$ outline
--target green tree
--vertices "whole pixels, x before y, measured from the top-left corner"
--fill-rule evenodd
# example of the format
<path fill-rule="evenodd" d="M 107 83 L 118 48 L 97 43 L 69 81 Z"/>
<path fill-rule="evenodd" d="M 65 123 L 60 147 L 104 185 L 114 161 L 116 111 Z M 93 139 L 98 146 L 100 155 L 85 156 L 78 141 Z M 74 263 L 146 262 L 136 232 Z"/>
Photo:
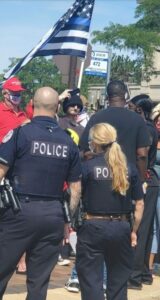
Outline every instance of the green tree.
<path fill-rule="evenodd" d="M 24 86 L 26 87 L 27 91 L 23 93 L 24 102 L 23 100 L 23 102 L 24 106 L 32 97 L 36 89 L 42 86 L 50 86 L 54 88 L 60 93 L 64 91 L 67 87 L 66 85 L 62 83 L 62 80 L 61 75 L 58 69 L 54 64 L 52 59 L 47 59 L 43 57 L 39 57 L 34 59 L 25 66 L 17 75 L 22 81 Z M 81 94 L 85 95 L 87 98 L 88 94 L 88 85 L 92 83 L 101 83 L 105 82 L 105 80 L 101 78 L 96 78 L 92 76 L 88 76 L 84 75 L 83 77 L 81 89 Z M 10 58 L 10 64 L 8 68 L 8 70 L 4 70 L 4 74 L 6 72 L 16 64 L 19 60 L 20 59 L 14 58 Z"/>
<path fill-rule="evenodd" d="M 0 74 L 0 84 L 3 80 L 3 74 Z"/>
<path fill-rule="evenodd" d="M 136 23 L 125 26 L 118 24 L 112 24 L 111 22 L 109 26 L 105 27 L 103 31 L 94 31 L 93 34 L 94 37 L 93 40 L 94 43 L 98 42 L 114 49 L 125 50 L 131 50 L 135 54 L 137 54 L 137 58 L 147 76 L 154 72 L 153 67 L 153 54 L 155 50 L 160 46 L 160 0 L 141 0 L 136 9 L 135 13 Z"/>
<path fill-rule="evenodd" d="M 128 55 L 127 57 L 123 56 L 118 56 L 114 54 L 112 58 L 111 67 L 111 79 L 118 79 L 123 81 L 128 82 L 140 83 L 141 75 L 141 65 L 139 61 L 137 60 L 131 60 Z M 88 86 L 90 85 L 94 85 L 101 84 L 106 85 L 106 78 L 100 77 L 95 76 L 83 75 L 83 77 L 81 89 L 81 93 L 87 97 L 88 95 Z"/>
<path fill-rule="evenodd" d="M 53 60 L 51 59 L 47 59 L 44 57 L 39 57 L 34 59 L 25 66 L 18 74 L 18 76 L 23 83 L 23 84 L 26 88 L 26 92 L 23 93 L 23 99 L 24 97 L 23 105 L 25 105 L 33 96 L 36 89 L 43 86 L 49 86 L 55 89 L 60 93 L 67 87 L 62 83 L 61 79 L 61 75 L 57 67 L 53 64 Z M 15 65 L 19 60 L 20 59 L 14 58 L 10 58 L 10 62 L 11 62 L 8 69 L 9 69 Z M 5 72 L 7 71 L 6 69 Z"/>
<path fill-rule="evenodd" d="M 133 82 L 139 84 L 141 79 L 141 65 L 139 61 L 137 60 L 131 60 L 129 56 L 126 56 L 126 58 L 123 54 L 122 56 L 118 56 L 114 54 L 112 59 L 111 68 L 111 79 L 118 79 L 127 82 Z"/>
<path fill-rule="evenodd" d="M 23 93 L 23 97 L 24 101 L 22 103 L 23 108 L 28 101 L 32 98 L 34 93 L 37 88 L 44 86 L 49 86 L 54 87 L 60 94 L 68 86 L 62 84 L 61 75 L 56 67 L 53 63 L 53 59 L 47 59 L 43 57 L 39 57 L 41 58 L 36 58 L 26 65 L 18 74 L 18 76 L 22 81 L 27 90 Z M 116 79 L 120 79 L 125 81 L 129 81 L 131 77 L 133 82 L 139 82 L 140 72 L 140 68 L 137 61 L 131 61 L 129 57 L 119 56 L 114 55 L 112 59 L 111 78 Z M 81 88 L 81 92 L 84 96 L 88 97 L 88 87 L 90 84 L 94 85 L 101 84 L 106 85 L 106 78 L 94 76 L 83 75 L 83 78 Z M 14 58 L 10 58 L 10 62 L 9 69 L 15 65 L 20 59 Z M 3 74 L 1 74 L 0 80 L 3 81 Z M 7 70 L 4 70 L 4 74 L 7 71 Z"/>

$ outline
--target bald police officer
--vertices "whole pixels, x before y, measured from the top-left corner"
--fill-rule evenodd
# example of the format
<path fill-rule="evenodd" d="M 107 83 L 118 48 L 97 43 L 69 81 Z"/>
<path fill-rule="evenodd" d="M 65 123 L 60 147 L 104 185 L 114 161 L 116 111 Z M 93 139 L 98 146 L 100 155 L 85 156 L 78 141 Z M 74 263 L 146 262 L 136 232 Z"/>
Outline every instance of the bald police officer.
<path fill-rule="evenodd" d="M 57 262 L 60 246 L 64 233 L 64 219 L 62 205 L 62 193 L 64 180 L 70 183 L 71 195 L 71 211 L 74 211 L 80 196 L 80 183 L 81 169 L 78 148 L 72 140 L 58 125 L 54 117 L 57 109 L 58 101 L 58 95 L 56 91 L 49 87 L 45 87 L 37 90 L 34 97 L 34 116 L 31 122 L 10 132 L 3 140 L 3 142 L 0 146 L 0 179 L 5 177 L 9 180 L 14 192 L 16 193 L 19 199 L 21 207 L 21 211 L 15 214 L 10 207 L 0 214 L 0 259 L 1 263 L 0 272 L 0 300 L 2 298 L 9 280 L 12 275 L 21 256 L 26 250 L 27 270 L 27 300 L 42 300 L 46 299 L 47 290 L 50 274 Z"/>

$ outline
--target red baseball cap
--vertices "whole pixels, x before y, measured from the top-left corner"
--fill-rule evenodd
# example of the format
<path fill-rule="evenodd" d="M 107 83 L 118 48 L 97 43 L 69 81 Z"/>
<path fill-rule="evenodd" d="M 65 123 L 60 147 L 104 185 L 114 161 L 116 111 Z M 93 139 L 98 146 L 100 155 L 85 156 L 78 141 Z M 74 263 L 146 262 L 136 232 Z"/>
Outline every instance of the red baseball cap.
<path fill-rule="evenodd" d="M 13 77 L 7 80 L 6 81 L 3 85 L 2 88 L 5 89 L 10 90 L 8 91 L 13 91 L 17 92 L 26 90 L 22 87 L 22 84 L 20 80 L 16 77 Z"/>

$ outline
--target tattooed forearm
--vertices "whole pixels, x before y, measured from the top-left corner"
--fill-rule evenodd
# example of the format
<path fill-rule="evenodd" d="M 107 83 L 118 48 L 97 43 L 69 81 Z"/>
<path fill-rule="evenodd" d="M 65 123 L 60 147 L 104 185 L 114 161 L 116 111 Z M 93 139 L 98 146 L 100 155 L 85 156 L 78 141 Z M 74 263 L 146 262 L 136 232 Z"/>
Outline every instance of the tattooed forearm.
<path fill-rule="evenodd" d="M 135 220 L 133 226 L 133 231 L 136 232 L 137 232 L 138 229 L 142 219 L 144 208 L 144 201 L 142 200 L 138 200 L 140 201 L 136 201 L 134 216 Z"/>
<path fill-rule="evenodd" d="M 74 182 L 70 183 L 70 190 L 71 194 L 70 203 L 70 207 L 71 215 L 73 216 L 75 212 L 79 202 L 81 195 L 81 181 L 76 181 L 78 182 Z"/>

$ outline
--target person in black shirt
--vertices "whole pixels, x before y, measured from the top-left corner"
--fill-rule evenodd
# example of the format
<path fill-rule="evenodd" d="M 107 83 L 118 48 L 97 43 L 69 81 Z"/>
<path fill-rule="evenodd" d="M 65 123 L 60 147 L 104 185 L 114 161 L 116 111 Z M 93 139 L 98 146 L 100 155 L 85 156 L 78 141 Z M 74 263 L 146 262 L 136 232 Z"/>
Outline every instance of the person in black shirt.
<path fill-rule="evenodd" d="M 109 104 L 108 108 L 100 111 L 93 115 L 90 119 L 82 135 L 80 142 L 80 149 L 87 153 L 89 149 L 88 141 L 89 129 L 93 126 L 98 123 L 105 122 L 110 124 L 116 128 L 118 136 L 118 141 L 122 148 L 126 156 L 128 161 L 137 164 L 140 174 L 142 180 L 144 180 L 144 176 L 146 168 L 147 148 L 150 144 L 148 132 L 146 125 L 143 119 L 139 115 L 134 112 L 130 111 L 125 107 L 126 103 L 125 97 L 126 91 L 126 87 L 124 83 L 120 81 L 116 80 L 110 82 L 107 87 L 107 91 Z"/>
<path fill-rule="evenodd" d="M 150 145 L 148 153 L 148 158 L 147 167 L 148 169 L 153 167 L 155 163 L 156 157 L 157 148 L 158 136 L 157 131 L 153 122 L 150 118 L 150 116 L 153 106 L 153 104 L 151 100 L 148 95 L 144 94 L 141 94 L 136 96 L 131 99 L 128 105 L 129 109 L 133 111 L 138 113 L 144 120 L 146 122 L 147 128 L 149 133 Z"/>
<path fill-rule="evenodd" d="M 71 95 L 70 93 L 70 97 L 65 97 L 65 98 L 62 104 L 63 110 L 65 114 L 64 116 L 59 118 L 58 122 L 60 127 L 65 130 L 66 130 L 68 134 L 69 134 L 77 145 L 79 144 L 79 140 L 82 133 L 84 129 L 77 121 L 78 116 L 80 112 L 81 112 L 83 108 L 83 104 L 79 95 Z M 61 250 L 60 257 L 58 264 L 61 265 L 69 264 L 70 262 L 69 257 L 70 247 L 68 239 L 67 239 Z M 65 195 L 65 190 L 64 193 Z"/>
<path fill-rule="evenodd" d="M 104 300 L 103 287 L 103 262 L 105 262 L 107 269 L 107 300 L 127 300 L 127 281 L 129 277 L 133 263 L 133 249 L 137 244 L 137 238 L 136 233 L 142 217 L 143 211 L 143 195 L 141 183 L 136 167 L 132 164 L 127 165 L 126 159 L 117 141 L 117 137 L 116 130 L 110 125 L 106 123 L 101 123 L 91 127 L 89 135 L 89 144 L 91 149 L 96 154 L 93 158 L 84 162 L 82 166 L 82 198 L 84 206 L 85 215 L 83 224 L 78 231 L 78 235 L 76 265 L 79 278 L 82 300 Z M 129 222 L 132 211 L 132 198 L 136 201 L 135 220 L 132 229 Z"/>
<path fill-rule="evenodd" d="M 158 139 L 158 135 L 154 123 L 150 119 L 150 115 L 153 105 L 148 95 L 144 94 L 139 94 L 130 100 L 129 107 L 140 115 L 146 122 L 150 138 L 150 143 L 151 143 L 148 154 L 148 159 L 147 170 L 145 178 L 145 185 L 147 186 L 145 198 L 144 212 L 141 224 L 140 225 L 138 233 L 138 243 L 135 254 L 135 258 L 133 271 L 130 277 L 128 284 L 128 288 L 138 290 L 142 289 L 142 284 L 152 284 L 152 275 L 149 269 L 149 257 L 152 243 L 153 225 L 154 216 L 156 211 L 156 205 L 158 197 L 158 190 L 159 184 L 157 175 L 154 169 L 154 165 L 156 160 L 156 156 Z"/>

